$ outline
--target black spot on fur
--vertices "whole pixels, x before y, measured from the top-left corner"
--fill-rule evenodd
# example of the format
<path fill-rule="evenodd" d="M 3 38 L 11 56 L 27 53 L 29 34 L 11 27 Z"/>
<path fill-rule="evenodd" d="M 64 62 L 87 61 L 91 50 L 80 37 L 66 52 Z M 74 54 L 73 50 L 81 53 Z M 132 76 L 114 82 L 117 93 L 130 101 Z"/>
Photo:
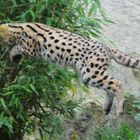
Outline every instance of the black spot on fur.
<path fill-rule="evenodd" d="M 48 59 L 50 56 L 50 54 L 47 54 Z"/>
<path fill-rule="evenodd" d="M 61 48 L 61 51 L 64 52 L 66 50 L 63 48 Z"/>
<path fill-rule="evenodd" d="M 50 52 L 51 54 L 55 52 L 51 49 Z"/>
<path fill-rule="evenodd" d="M 72 51 L 69 49 L 67 49 L 67 52 L 70 53 Z"/>
<path fill-rule="evenodd" d="M 64 42 L 62 42 L 62 45 L 65 46 L 67 44 Z"/>
<path fill-rule="evenodd" d="M 48 43 L 48 47 L 51 47 L 53 45 L 49 44 Z"/>
<path fill-rule="evenodd" d="M 95 79 L 96 77 L 96 75 L 92 75 L 92 78 Z"/>
<path fill-rule="evenodd" d="M 30 28 L 33 32 L 38 33 L 38 31 L 30 25 L 26 25 L 26 27 Z"/>
<path fill-rule="evenodd" d="M 76 53 L 76 56 L 79 56 L 79 53 Z"/>
<path fill-rule="evenodd" d="M 53 43 L 58 43 L 60 41 L 57 39 L 53 41 L 55 42 Z"/>
<path fill-rule="evenodd" d="M 62 33 L 61 35 L 60 33 L 59 37 L 63 37 Z"/>
<path fill-rule="evenodd" d="M 101 58 L 101 62 L 104 62 L 104 58 Z"/>
<path fill-rule="evenodd" d="M 96 69 L 99 65 L 100 64 L 95 64 Z"/>
<path fill-rule="evenodd" d="M 108 75 L 104 76 L 103 80 L 105 80 L 109 77 L 107 76 Z"/>
<path fill-rule="evenodd" d="M 54 36 L 51 36 L 50 39 L 54 39 Z"/>
<path fill-rule="evenodd" d="M 97 83 L 98 84 L 102 82 L 102 78 L 101 80 L 98 80 Z"/>
<path fill-rule="evenodd" d="M 93 68 L 94 66 L 93 62 L 92 64 L 91 62 L 90 67 Z"/>
<path fill-rule="evenodd" d="M 105 71 L 103 71 L 99 74 L 102 75 L 103 75 Z"/>
<path fill-rule="evenodd" d="M 99 73 L 99 71 L 95 71 L 95 74 L 98 75 Z"/>
<path fill-rule="evenodd" d="M 61 48 L 57 46 L 55 48 L 58 50 Z"/>
<path fill-rule="evenodd" d="M 112 85 L 113 83 L 113 81 L 109 81 L 109 83 L 107 84 Z"/>

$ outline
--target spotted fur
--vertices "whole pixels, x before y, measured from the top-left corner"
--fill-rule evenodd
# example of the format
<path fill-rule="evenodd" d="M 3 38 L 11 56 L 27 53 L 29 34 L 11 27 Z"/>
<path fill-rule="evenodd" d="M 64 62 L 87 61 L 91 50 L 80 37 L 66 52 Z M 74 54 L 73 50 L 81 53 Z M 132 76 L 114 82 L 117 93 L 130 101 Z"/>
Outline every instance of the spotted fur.
<path fill-rule="evenodd" d="M 95 40 L 89 40 L 77 35 L 70 32 L 55 28 L 39 23 L 17 23 L 19 24 L 13 23 L 14 24 L 8 23 L 10 24 L 0 24 L 0 38 L 2 42 L 6 42 L 10 46 L 12 47 L 10 54 L 10 59 L 13 60 L 18 59 L 24 55 L 28 55 L 32 57 L 41 58 L 50 62 L 54 62 L 59 64 L 63 66 L 70 66 L 74 68 L 79 74 L 81 79 L 84 83 L 93 87 L 104 89 L 107 93 L 107 97 L 105 103 L 105 111 L 107 115 L 110 112 L 114 97 L 116 96 L 117 100 L 117 116 L 123 112 L 123 93 L 122 88 L 120 82 L 116 80 L 111 76 L 110 77 L 106 71 L 112 57 L 117 62 L 123 65 L 134 68 L 140 69 L 140 60 L 132 58 L 133 57 L 128 56 L 116 49 L 109 48 L 109 47 Z"/>

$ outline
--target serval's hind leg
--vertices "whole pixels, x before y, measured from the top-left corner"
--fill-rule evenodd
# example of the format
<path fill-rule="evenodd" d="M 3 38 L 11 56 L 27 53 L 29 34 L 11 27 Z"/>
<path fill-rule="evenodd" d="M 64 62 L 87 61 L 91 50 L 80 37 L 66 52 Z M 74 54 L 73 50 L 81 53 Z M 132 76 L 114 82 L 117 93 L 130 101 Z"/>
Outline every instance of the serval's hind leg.
<path fill-rule="evenodd" d="M 98 75 L 92 75 L 89 77 L 89 75 L 84 75 L 84 77 L 83 77 L 87 84 L 92 86 L 95 87 L 103 89 L 106 91 L 107 91 L 107 99 L 105 103 L 105 109 L 107 115 L 110 112 L 112 105 L 114 97 L 115 96 L 117 100 L 116 109 L 117 107 L 116 114 L 118 116 L 123 113 L 123 104 L 124 100 L 123 93 L 121 85 L 118 81 L 113 78 L 109 76 L 108 76 L 106 72 L 104 72 L 101 76 L 100 72 Z M 92 73 L 94 74 L 94 72 Z"/>
<path fill-rule="evenodd" d="M 106 92 L 107 90 L 107 99 L 105 104 L 105 106 L 106 104 L 105 109 L 107 115 L 111 109 L 114 97 L 115 96 L 117 100 L 116 109 L 117 107 L 116 111 L 116 115 L 118 116 L 122 114 L 123 112 L 123 106 L 124 100 L 123 93 L 121 85 L 118 81 L 113 78 L 109 76 L 108 77 L 106 80 L 104 76 L 101 83 L 102 87 L 100 88 L 103 88 Z"/>
<path fill-rule="evenodd" d="M 106 90 L 107 93 L 106 98 L 104 105 L 105 114 L 107 115 L 111 110 L 113 102 L 115 95 L 116 94 L 109 92 L 111 91 Z"/>

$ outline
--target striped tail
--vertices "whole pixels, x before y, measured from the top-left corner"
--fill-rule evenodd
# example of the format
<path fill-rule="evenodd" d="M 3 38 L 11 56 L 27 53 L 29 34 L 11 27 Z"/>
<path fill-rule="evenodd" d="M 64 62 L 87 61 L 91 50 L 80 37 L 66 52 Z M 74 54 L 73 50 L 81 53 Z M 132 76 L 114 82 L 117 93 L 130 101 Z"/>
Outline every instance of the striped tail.
<path fill-rule="evenodd" d="M 125 54 L 117 49 L 111 49 L 112 55 L 112 57 L 116 62 L 125 66 L 137 69 L 140 69 L 140 59 L 137 59 L 129 56 Z"/>

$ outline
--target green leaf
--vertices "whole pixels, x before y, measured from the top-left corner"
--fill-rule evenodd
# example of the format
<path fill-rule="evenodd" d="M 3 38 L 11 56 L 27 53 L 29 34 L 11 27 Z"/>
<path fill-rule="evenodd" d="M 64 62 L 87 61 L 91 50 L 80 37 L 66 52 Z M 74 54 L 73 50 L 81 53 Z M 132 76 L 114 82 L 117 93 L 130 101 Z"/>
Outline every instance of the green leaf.
<path fill-rule="evenodd" d="M 8 109 L 3 98 L 0 98 L 0 102 L 5 110 L 7 110 Z"/>
<path fill-rule="evenodd" d="M 92 16 L 94 13 L 94 17 L 96 15 L 97 11 L 97 5 L 96 7 L 95 3 L 93 3 L 90 8 L 88 13 L 88 17 Z"/>
<path fill-rule="evenodd" d="M 134 118 L 136 121 L 140 121 L 140 113 L 139 113 L 135 115 Z"/>
<path fill-rule="evenodd" d="M 26 86 L 22 86 L 22 90 L 23 88 L 26 92 L 31 93 L 32 93 L 32 89 L 31 91 L 30 88 Z"/>

